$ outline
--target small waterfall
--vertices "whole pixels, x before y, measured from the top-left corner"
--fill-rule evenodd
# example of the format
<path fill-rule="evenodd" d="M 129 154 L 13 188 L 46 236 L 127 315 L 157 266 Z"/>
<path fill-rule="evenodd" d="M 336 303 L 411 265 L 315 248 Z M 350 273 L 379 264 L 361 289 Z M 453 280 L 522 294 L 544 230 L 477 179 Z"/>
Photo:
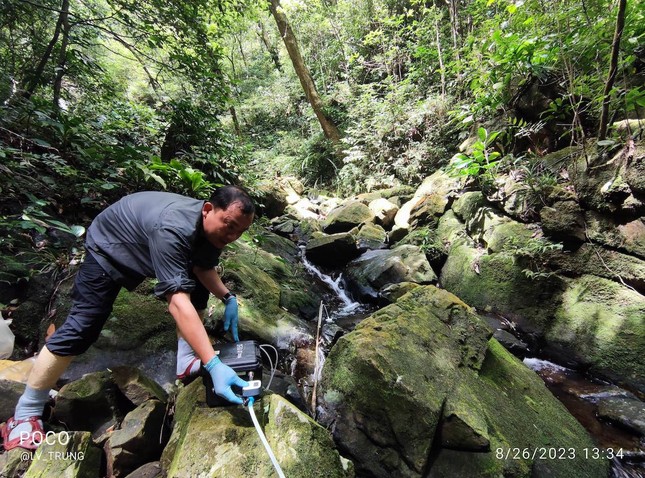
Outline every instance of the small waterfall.
<path fill-rule="evenodd" d="M 303 245 L 301 248 L 301 260 L 307 271 L 324 283 L 330 288 L 341 302 L 341 306 L 339 309 L 332 312 L 328 321 L 332 320 L 336 317 L 344 317 L 360 311 L 361 307 L 360 303 L 356 302 L 349 297 L 342 285 L 342 272 L 335 280 L 331 276 L 323 273 L 306 258 L 304 247 Z"/>

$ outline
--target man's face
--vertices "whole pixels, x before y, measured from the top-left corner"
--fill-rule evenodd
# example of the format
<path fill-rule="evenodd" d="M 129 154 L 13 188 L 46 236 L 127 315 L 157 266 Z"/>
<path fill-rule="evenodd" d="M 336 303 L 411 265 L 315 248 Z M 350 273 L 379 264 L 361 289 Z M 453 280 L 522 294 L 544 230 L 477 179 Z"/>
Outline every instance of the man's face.
<path fill-rule="evenodd" d="M 202 208 L 203 228 L 205 235 L 210 243 L 220 249 L 239 238 L 243 232 L 249 228 L 253 220 L 253 214 L 243 214 L 240 202 L 233 202 L 225 209 L 215 208 L 212 203 L 206 202 Z"/>

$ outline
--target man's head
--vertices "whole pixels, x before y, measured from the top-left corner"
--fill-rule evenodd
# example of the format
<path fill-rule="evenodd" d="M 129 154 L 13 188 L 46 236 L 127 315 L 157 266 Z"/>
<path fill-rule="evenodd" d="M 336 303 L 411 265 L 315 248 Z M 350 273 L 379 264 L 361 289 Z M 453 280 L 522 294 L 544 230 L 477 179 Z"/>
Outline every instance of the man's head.
<path fill-rule="evenodd" d="M 209 201 L 205 203 L 202 209 L 203 229 L 208 240 L 216 247 L 221 248 L 239 238 L 241 234 L 249 228 L 254 218 L 255 208 L 252 200 L 246 191 L 236 186 L 226 186 L 216 189 Z"/>

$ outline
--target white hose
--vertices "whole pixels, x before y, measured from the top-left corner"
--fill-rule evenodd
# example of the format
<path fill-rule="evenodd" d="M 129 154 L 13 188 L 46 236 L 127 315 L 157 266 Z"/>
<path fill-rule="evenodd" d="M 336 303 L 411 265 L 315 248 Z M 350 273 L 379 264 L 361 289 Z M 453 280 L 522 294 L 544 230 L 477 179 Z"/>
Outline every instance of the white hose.
<path fill-rule="evenodd" d="M 266 450 L 277 473 L 280 478 L 286 478 L 270 447 L 260 426 L 253 409 L 254 399 L 251 397 L 248 404 L 249 412 L 255 427 Z"/>

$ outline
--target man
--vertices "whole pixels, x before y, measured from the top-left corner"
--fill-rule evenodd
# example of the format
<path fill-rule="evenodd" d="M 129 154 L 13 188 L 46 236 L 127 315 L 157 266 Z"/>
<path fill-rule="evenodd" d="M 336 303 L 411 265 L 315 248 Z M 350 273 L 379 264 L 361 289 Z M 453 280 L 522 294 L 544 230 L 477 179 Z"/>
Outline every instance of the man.
<path fill-rule="evenodd" d="M 178 335 L 177 376 L 181 378 L 197 373 L 202 364 L 211 375 L 216 393 L 234 403 L 243 403 L 233 392 L 230 385 L 248 385 L 232 369 L 219 361 L 202 323 L 202 314 L 206 308 L 209 292 L 225 302 L 225 330 L 231 329 L 235 341 L 239 341 L 237 328 L 238 308 L 236 297 L 226 288 L 215 270 L 222 248 L 239 238 L 251 225 L 255 212 L 252 200 L 242 188 L 226 186 L 216 190 L 208 202 L 162 192 L 142 192 L 126 196 L 99 214 L 87 230 L 86 257 L 77 274 L 72 295 L 73 304 L 65 323 L 50 336 L 36 360 L 14 414 L 1 431 L 5 450 L 17 447 L 36 449 L 43 429 L 41 417 L 51 389 L 75 356 L 83 353 L 96 341 L 104 324 L 111 314 L 113 304 L 121 287 L 132 290 L 147 277 L 156 277 L 155 295 L 167 299 L 169 311 L 176 322 Z"/>

